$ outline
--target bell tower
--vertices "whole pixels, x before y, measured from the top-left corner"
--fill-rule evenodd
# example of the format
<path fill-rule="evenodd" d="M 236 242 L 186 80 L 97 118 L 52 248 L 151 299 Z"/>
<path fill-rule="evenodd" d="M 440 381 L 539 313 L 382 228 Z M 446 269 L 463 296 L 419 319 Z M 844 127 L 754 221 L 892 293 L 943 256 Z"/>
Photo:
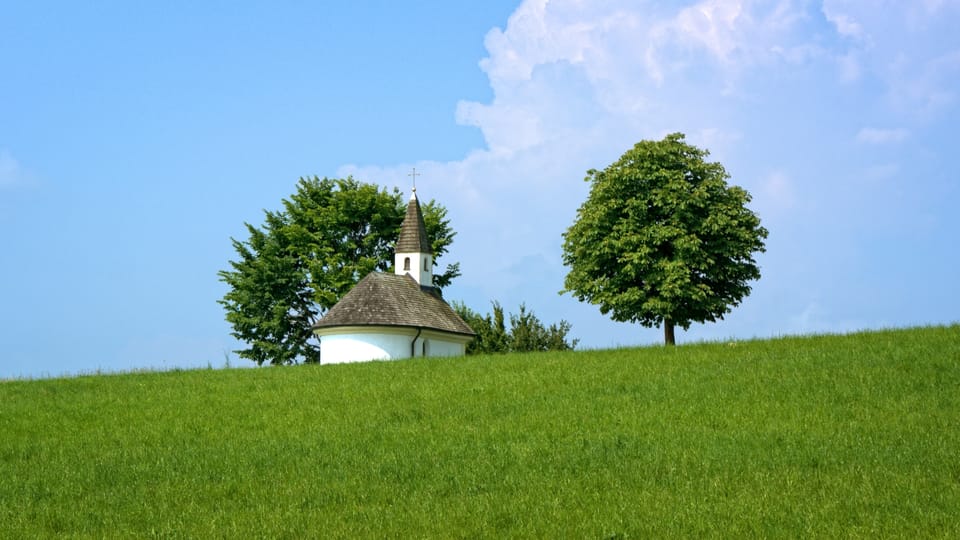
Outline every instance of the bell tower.
<path fill-rule="evenodd" d="M 416 194 L 416 188 L 414 187 L 408 204 L 395 251 L 395 274 L 400 275 L 409 275 L 423 287 L 433 287 L 433 254 L 427 234 L 421 209 Z"/>

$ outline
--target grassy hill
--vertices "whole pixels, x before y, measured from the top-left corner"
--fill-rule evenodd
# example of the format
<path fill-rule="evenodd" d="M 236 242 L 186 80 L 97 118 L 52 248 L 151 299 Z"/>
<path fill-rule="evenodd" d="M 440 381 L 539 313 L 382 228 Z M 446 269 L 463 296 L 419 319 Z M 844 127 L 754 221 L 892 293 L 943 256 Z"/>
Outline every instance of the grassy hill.
<path fill-rule="evenodd" d="M 945 327 L 688 346 L 285 368 L 144 373 L 0 383 L 0 537 L 222 537 L 472 537 L 827 536 L 960 537 L 960 325 Z"/>

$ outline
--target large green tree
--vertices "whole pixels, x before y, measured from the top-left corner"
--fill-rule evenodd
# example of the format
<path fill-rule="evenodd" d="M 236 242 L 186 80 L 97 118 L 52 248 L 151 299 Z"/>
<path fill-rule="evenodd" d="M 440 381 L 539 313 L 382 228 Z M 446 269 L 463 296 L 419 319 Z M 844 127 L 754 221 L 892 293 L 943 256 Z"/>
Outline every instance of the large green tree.
<path fill-rule="evenodd" d="M 614 320 L 664 328 L 665 344 L 675 344 L 675 325 L 687 329 L 694 322 L 712 322 L 722 318 L 750 292 L 749 282 L 761 276 L 752 254 L 763 251 L 767 230 L 761 226 L 759 217 L 746 206 L 752 198 L 742 187 L 726 184 L 729 175 L 721 164 L 704 160 L 710 153 L 686 143 L 684 135 L 676 132 L 659 141 L 641 141 L 605 170 L 588 170 L 586 180 L 592 184 L 588 198 L 579 209 L 574 223 L 563 236 L 563 261 L 570 269 L 562 292 L 568 292 L 580 300 L 595 304 Z"/>
<path fill-rule="evenodd" d="M 239 258 L 229 262 L 231 269 L 220 271 L 218 275 L 230 288 L 219 303 L 223 305 L 234 337 L 246 343 L 247 348 L 235 351 L 243 358 L 262 364 L 286 364 L 318 361 L 319 344 L 311 342 L 313 324 L 363 277 L 371 271 L 389 271 L 393 263 L 393 251 L 405 213 L 406 203 L 398 190 L 389 191 L 351 179 L 299 179 L 295 194 L 282 201 L 282 210 L 266 211 L 263 225 L 258 227 L 245 223 L 250 238 L 243 240 L 231 239 Z M 446 252 L 454 237 L 443 207 L 432 201 L 422 205 L 425 224 L 436 261 Z M 441 289 L 459 275 L 459 263 L 447 265 L 445 272 L 434 275 L 434 284 Z"/>

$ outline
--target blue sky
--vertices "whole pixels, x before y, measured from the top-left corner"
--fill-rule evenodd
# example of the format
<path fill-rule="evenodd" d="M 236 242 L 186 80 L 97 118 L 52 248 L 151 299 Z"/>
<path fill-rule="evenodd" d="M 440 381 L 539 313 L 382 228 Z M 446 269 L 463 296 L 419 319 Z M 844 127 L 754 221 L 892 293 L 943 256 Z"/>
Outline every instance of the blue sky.
<path fill-rule="evenodd" d="M 728 168 L 732 182 L 747 188 L 770 236 L 753 293 L 723 321 L 678 333 L 680 342 L 949 323 L 959 321 L 960 179 L 956 164 L 960 115 L 960 1 L 796 1 L 540 2 L 354 2 L 332 7 L 313 3 L 9 3 L 0 11 L 0 377 L 37 377 L 90 372 L 223 365 L 235 344 L 217 301 L 226 291 L 215 275 L 234 257 L 229 240 L 291 194 L 300 175 L 346 176 L 408 191 L 410 167 L 418 168 L 418 193 L 446 204 L 457 238 L 448 259 L 460 261 L 464 275 L 444 294 L 485 312 L 494 298 L 511 311 L 524 301 L 547 323 L 567 318 L 585 348 L 658 343 L 660 331 L 608 321 L 596 308 L 556 293 L 562 288 L 561 237 L 587 193 L 585 170 L 605 167 L 636 142 L 680 130 Z"/>

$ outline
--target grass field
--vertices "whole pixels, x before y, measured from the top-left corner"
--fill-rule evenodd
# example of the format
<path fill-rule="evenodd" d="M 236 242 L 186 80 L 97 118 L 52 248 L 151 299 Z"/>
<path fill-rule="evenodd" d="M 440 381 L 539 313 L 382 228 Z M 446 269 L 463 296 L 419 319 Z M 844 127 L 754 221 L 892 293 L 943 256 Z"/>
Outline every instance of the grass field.
<path fill-rule="evenodd" d="M 717 344 L 348 365 L 142 373 L 0 383 L 0 537 L 501 537 L 582 538 L 716 537 L 960 537 L 960 325 L 943 327 Z"/>

